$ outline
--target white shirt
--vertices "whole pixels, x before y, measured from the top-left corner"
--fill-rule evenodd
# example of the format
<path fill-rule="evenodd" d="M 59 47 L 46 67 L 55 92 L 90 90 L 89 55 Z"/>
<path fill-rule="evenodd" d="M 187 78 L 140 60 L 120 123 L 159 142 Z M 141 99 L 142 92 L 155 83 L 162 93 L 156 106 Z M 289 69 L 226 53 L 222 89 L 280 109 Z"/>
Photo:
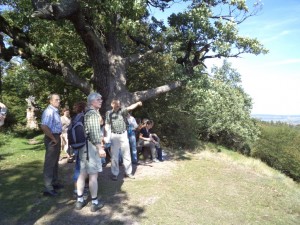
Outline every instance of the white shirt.
<path fill-rule="evenodd" d="M 132 126 L 134 130 L 138 127 L 138 125 L 134 117 L 132 116 L 128 117 L 130 118 L 127 117 L 127 120 L 130 126 L 131 125 Z"/>

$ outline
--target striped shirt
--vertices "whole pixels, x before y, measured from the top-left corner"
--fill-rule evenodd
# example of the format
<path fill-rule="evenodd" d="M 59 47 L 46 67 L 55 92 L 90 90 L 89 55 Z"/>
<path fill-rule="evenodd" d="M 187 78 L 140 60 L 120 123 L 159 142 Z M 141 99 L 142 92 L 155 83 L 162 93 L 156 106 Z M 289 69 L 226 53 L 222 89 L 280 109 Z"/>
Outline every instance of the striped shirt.
<path fill-rule="evenodd" d="M 58 134 L 60 134 L 62 131 L 62 125 L 59 113 L 59 110 L 51 105 L 49 105 L 44 111 L 42 115 L 42 120 L 41 124 L 44 125 L 45 125 L 50 128 L 51 133 Z"/>
<path fill-rule="evenodd" d="M 101 133 L 101 129 L 100 120 L 101 116 L 99 112 L 93 109 L 89 109 L 86 113 L 84 119 L 84 124 L 86 132 L 91 143 L 95 145 L 101 143 L 101 137 L 102 137 Z"/>

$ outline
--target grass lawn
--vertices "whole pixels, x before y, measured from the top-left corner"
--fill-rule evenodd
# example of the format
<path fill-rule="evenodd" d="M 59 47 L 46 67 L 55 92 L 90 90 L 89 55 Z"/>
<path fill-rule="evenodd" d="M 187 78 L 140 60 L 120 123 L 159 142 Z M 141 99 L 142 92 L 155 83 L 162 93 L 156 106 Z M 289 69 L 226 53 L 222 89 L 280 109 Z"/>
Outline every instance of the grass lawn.
<path fill-rule="evenodd" d="M 300 186 L 295 182 L 257 160 L 223 149 L 218 153 L 207 150 L 192 154 L 187 153 L 182 157 L 170 157 L 165 162 L 134 168 L 136 179 L 132 180 L 125 179 L 120 175 L 120 179 L 116 182 L 110 180 L 110 167 L 106 167 L 99 177 L 99 195 L 106 203 L 105 207 L 96 213 L 91 213 L 88 206 L 79 211 L 74 210 L 75 201 L 72 197 L 73 184 L 71 178 L 74 164 L 61 164 L 62 179 L 66 186 L 58 198 L 49 198 L 42 196 L 43 185 L 42 174 L 44 155 L 44 147 L 42 141 L 42 136 L 38 136 L 36 145 L 28 144 L 28 140 L 20 138 L 14 138 L 7 145 L 0 148 L 0 224 L 103 224 L 222 224 L 299 224 L 300 218 Z"/>

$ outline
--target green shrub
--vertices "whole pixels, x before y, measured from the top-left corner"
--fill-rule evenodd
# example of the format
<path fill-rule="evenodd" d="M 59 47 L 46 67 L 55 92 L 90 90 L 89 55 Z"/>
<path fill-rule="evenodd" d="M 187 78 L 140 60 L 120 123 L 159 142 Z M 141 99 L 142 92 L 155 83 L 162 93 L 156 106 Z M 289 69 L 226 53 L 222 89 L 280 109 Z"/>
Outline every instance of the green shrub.
<path fill-rule="evenodd" d="M 22 125 L 23 124 L 18 124 L 13 126 L 14 135 L 18 137 L 29 138 L 27 139 L 33 138 L 38 135 L 42 133 L 42 131 L 38 129 L 39 130 L 33 129 L 29 129 Z"/>
<path fill-rule="evenodd" d="M 261 134 L 259 140 L 253 145 L 251 151 L 251 155 L 256 158 L 259 158 L 270 166 L 276 169 L 281 171 L 295 180 L 300 182 L 300 153 L 299 149 L 300 143 L 300 130 L 293 126 L 287 124 L 279 123 L 260 123 Z"/>

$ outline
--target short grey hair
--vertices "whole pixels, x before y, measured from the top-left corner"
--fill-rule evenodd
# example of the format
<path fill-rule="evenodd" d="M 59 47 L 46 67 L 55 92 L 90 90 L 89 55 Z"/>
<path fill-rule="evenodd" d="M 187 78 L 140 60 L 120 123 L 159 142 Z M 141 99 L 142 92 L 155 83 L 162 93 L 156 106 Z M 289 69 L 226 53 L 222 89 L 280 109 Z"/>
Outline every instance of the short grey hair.
<path fill-rule="evenodd" d="M 87 105 L 90 106 L 91 106 L 92 102 L 93 101 L 98 98 L 100 97 L 101 99 L 102 97 L 99 93 L 93 92 L 95 93 L 90 93 L 87 98 Z"/>

